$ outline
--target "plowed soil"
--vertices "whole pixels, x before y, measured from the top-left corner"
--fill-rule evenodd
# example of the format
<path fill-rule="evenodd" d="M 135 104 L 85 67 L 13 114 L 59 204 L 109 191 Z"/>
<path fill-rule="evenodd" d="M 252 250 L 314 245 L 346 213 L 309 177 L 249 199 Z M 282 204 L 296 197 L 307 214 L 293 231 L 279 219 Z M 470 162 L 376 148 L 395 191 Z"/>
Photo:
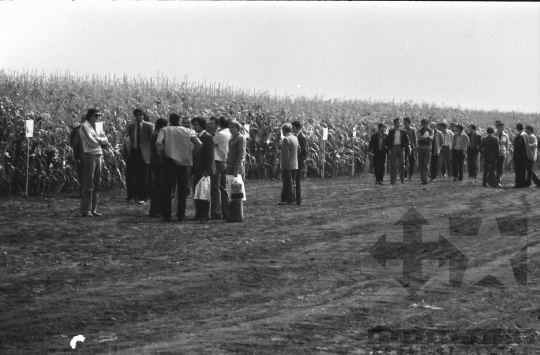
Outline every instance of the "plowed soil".
<path fill-rule="evenodd" d="M 396 353 L 401 345 L 411 354 L 462 354 L 458 347 L 485 349 L 494 344 L 504 353 L 521 350 L 525 345 L 500 338 L 487 344 L 476 338 L 461 339 L 464 333 L 499 330 L 512 335 L 534 335 L 540 324 L 540 300 L 539 189 L 511 189 L 513 174 L 504 177 L 502 189 L 483 188 L 480 180 L 467 180 L 461 185 L 445 179 L 423 187 L 416 178 L 403 184 L 375 186 L 373 176 L 304 180 L 304 203 L 300 206 L 278 206 L 281 181 L 248 181 L 244 223 L 227 224 L 221 221 L 168 223 L 147 217 L 148 206 L 125 203 L 123 190 L 102 193 L 99 211 L 103 213 L 103 218 L 79 218 L 79 200 L 62 194 L 37 197 L 3 197 L 0 201 L 0 354 L 358 354 Z M 395 223 L 413 207 L 429 222 L 421 227 L 422 241 L 437 241 L 440 235 L 447 239 L 469 259 L 462 283 L 451 282 L 452 261 L 424 257 L 422 272 L 428 280 L 418 291 L 401 285 L 403 260 L 389 260 L 384 268 L 369 251 L 384 234 L 388 243 L 403 240 L 403 226 Z M 452 335 L 449 343 L 431 337 L 408 344 L 373 339 L 388 332 L 405 334 L 427 332 Z M 519 270 L 525 270 L 526 283 L 518 284 L 512 267 L 517 253 L 528 245 L 526 259 Z M 70 340 L 79 333 L 86 338 L 72 349 Z M 193 200 L 188 200 L 188 217 L 193 215 Z M 519 233 L 525 223 L 526 236 Z"/>

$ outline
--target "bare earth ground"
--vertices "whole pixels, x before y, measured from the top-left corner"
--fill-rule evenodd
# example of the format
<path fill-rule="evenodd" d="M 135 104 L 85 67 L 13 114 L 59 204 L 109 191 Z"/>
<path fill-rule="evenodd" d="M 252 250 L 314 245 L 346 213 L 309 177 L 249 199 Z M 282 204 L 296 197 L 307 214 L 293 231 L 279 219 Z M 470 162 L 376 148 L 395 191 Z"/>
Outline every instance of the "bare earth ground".
<path fill-rule="evenodd" d="M 147 207 L 124 203 L 125 191 L 103 192 L 100 208 L 104 218 L 78 218 L 79 200 L 63 195 L 0 199 L 0 354 L 379 354 L 370 335 L 387 331 L 408 332 L 451 332 L 457 344 L 447 345 L 433 338 L 418 341 L 409 354 L 462 354 L 466 349 L 485 348 L 480 341 L 457 339 L 455 334 L 473 329 L 502 329 L 515 334 L 530 334 L 539 327 L 540 248 L 535 245 L 539 240 L 538 188 L 511 190 L 513 174 L 506 175 L 501 190 L 483 188 L 480 181 L 466 180 L 461 187 L 452 181 L 440 181 L 424 187 L 416 180 L 376 187 L 372 176 L 364 175 L 355 178 L 309 179 L 304 181 L 305 204 L 301 206 L 277 206 L 281 181 L 248 181 L 244 223 L 226 224 L 220 221 L 165 224 L 146 216 Z M 403 226 L 394 224 L 413 206 L 430 223 L 422 227 L 423 240 L 436 241 L 440 233 L 470 259 L 461 285 L 449 282 L 451 263 L 424 260 L 422 271 L 430 280 L 416 293 L 396 282 L 402 275 L 401 260 L 388 261 L 386 270 L 368 251 L 385 233 L 388 243 L 403 240 Z M 528 243 L 527 285 L 517 286 L 509 259 Z M 502 355 L 525 347 L 513 341 L 500 344 Z M 525 218 L 528 224 L 527 237 L 512 235 Z M 79 333 L 87 338 L 73 350 L 68 343 Z M 385 342 L 386 354 L 396 353 L 396 342 Z M 494 218 L 507 217 L 504 234 Z M 192 200 L 188 204 L 188 216 L 193 215 Z"/>

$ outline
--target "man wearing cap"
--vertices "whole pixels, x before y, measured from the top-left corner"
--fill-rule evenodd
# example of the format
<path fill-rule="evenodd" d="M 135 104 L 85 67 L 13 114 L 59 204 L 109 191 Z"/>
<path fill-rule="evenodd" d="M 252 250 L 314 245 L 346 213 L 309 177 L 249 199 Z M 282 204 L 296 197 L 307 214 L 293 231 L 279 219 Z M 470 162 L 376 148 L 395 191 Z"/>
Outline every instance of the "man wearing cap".
<path fill-rule="evenodd" d="M 148 189 L 147 185 L 148 181 L 148 168 L 150 163 L 151 151 L 151 137 L 153 130 L 153 126 L 151 123 L 144 121 L 145 112 L 137 108 L 133 111 L 135 121 L 128 126 L 125 142 L 125 151 L 127 152 L 126 173 L 127 196 L 126 201 L 136 200 L 140 204 L 145 204 L 148 196 Z"/>
<path fill-rule="evenodd" d="M 494 130 L 492 127 L 488 127 L 487 130 L 488 135 L 482 139 L 479 149 L 484 159 L 483 187 L 488 187 L 488 183 L 492 187 L 501 187 L 501 185 L 497 182 L 495 173 L 496 167 L 497 158 L 499 154 L 499 145 L 498 138 L 494 136 Z"/>

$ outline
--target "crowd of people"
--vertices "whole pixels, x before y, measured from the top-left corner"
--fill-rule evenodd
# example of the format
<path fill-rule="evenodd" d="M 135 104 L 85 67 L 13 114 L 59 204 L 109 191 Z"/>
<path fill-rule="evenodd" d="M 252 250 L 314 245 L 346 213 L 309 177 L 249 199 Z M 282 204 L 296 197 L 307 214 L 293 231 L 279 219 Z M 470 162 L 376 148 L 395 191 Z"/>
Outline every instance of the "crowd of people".
<path fill-rule="evenodd" d="M 244 176 L 246 153 L 246 136 L 243 126 L 237 121 L 223 116 L 206 119 L 199 117 L 187 118 L 171 112 L 169 120 L 159 117 L 153 126 L 145 112 L 138 108 L 133 111 L 134 119 L 125 132 L 123 144 L 123 156 L 126 162 L 125 180 L 127 191 L 126 202 L 145 205 L 150 196 L 149 215 L 170 223 L 175 205 L 177 221 L 186 220 L 186 202 L 189 195 L 199 187 L 199 183 L 207 183 L 206 198 L 194 197 L 195 214 L 192 220 L 199 221 L 219 220 L 243 222 L 243 203 L 245 199 Z M 480 155 L 483 159 L 483 187 L 501 187 L 504 163 L 512 145 L 504 123 L 497 121 L 496 128 L 488 127 L 484 138 L 479 134 L 475 125 L 471 123 L 466 134 L 462 125 L 453 123 L 448 128 L 446 120 L 431 123 L 425 118 L 421 120 L 419 129 L 414 128 L 409 117 L 402 118 L 394 118 L 393 127 L 386 133 L 386 125 L 380 122 L 377 132 L 371 136 L 368 147 L 377 184 L 382 186 L 388 160 L 390 164 L 390 184 L 394 185 L 399 177 L 402 185 L 407 177 L 410 181 L 417 163 L 421 182 L 425 185 L 440 179 L 452 179 L 456 182 L 463 181 L 463 170 L 466 160 L 469 178 L 477 179 Z M 81 217 L 101 217 L 97 210 L 100 187 L 102 149 L 108 145 L 106 134 L 95 127 L 102 113 L 94 107 L 81 117 L 81 125 L 72 132 L 72 143 L 77 164 L 77 173 L 80 183 Z M 301 179 L 307 156 L 307 142 L 299 120 L 281 125 L 282 137 L 280 164 L 283 185 L 280 205 L 302 205 Z M 540 187 L 540 180 L 533 171 L 538 146 L 533 127 L 517 123 L 512 153 L 515 170 L 515 188 L 529 187 L 533 183 Z"/>
<path fill-rule="evenodd" d="M 194 198 L 195 211 L 193 221 L 223 220 L 230 222 L 243 222 L 243 200 L 245 200 L 244 171 L 246 152 L 246 136 L 241 123 L 223 116 L 206 119 L 200 117 L 188 118 L 172 112 L 168 119 L 158 118 L 154 126 L 149 122 L 148 115 L 137 107 L 133 112 L 134 120 L 127 128 L 123 142 L 123 156 L 126 163 L 125 179 L 127 191 L 126 202 L 145 205 L 150 196 L 149 216 L 162 218 L 162 222 L 171 222 L 175 205 L 177 221 L 183 222 L 186 218 L 186 201 L 191 192 L 196 190 L 203 178 L 209 183 L 206 198 Z M 82 217 L 99 217 L 103 215 L 97 211 L 101 177 L 101 157 L 108 141 L 104 132 L 97 129 L 96 125 L 102 113 L 94 107 L 82 116 L 81 123 L 72 133 L 72 143 L 80 185 L 81 206 L 80 211 Z M 284 183 L 280 205 L 302 204 L 300 178 L 307 155 L 306 139 L 299 121 L 282 125 L 284 138 L 281 153 L 281 169 Z"/>
<path fill-rule="evenodd" d="M 397 173 L 403 185 L 406 175 L 410 181 L 417 161 L 421 183 L 425 185 L 440 179 L 452 179 L 458 183 L 463 181 L 463 169 L 466 158 L 469 178 L 476 179 L 478 173 L 479 157 L 483 157 L 483 173 L 482 186 L 487 187 L 502 187 L 501 181 L 505 159 L 510 150 L 510 137 L 505 131 L 505 124 L 497 120 L 496 128 L 489 126 L 486 130 L 487 135 L 483 137 L 478 133 L 476 125 L 472 124 L 467 128 L 469 132 L 465 134 L 463 125 L 452 123 L 448 128 L 446 120 L 436 123 L 424 118 L 420 121 L 421 128 L 417 129 L 413 128 L 409 117 L 394 119 L 392 128 L 386 134 L 386 125 L 381 122 L 378 126 L 378 131 L 372 135 L 368 147 L 372 160 L 376 184 L 382 185 L 387 161 L 390 160 L 390 184 L 396 184 Z M 517 123 L 512 155 L 515 172 L 515 188 L 526 188 L 534 184 L 540 187 L 540 180 L 534 172 L 533 167 L 537 157 L 537 140 L 532 126 L 523 127 L 522 123 Z M 404 128 L 400 127 L 403 120 Z"/>

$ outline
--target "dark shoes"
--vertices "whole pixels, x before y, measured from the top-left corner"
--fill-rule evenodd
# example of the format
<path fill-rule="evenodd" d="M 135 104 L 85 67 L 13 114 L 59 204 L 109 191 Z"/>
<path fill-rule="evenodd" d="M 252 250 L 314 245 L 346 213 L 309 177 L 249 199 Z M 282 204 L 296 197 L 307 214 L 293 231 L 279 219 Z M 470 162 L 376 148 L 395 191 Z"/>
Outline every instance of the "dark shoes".
<path fill-rule="evenodd" d="M 423 180 L 421 184 L 424 185 L 425 185 L 429 184 L 427 180 Z"/>
<path fill-rule="evenodd" d="M 102 215 L 102 214 L 95 212 L 87 212 L 80 215 L 83 217 L 101 217 Z"/>
<path fill-rule="evenodd" d="M 278 203 L 278 205 L 293 205 L 293 203 L 287 202 L 282 202 Z"/>

